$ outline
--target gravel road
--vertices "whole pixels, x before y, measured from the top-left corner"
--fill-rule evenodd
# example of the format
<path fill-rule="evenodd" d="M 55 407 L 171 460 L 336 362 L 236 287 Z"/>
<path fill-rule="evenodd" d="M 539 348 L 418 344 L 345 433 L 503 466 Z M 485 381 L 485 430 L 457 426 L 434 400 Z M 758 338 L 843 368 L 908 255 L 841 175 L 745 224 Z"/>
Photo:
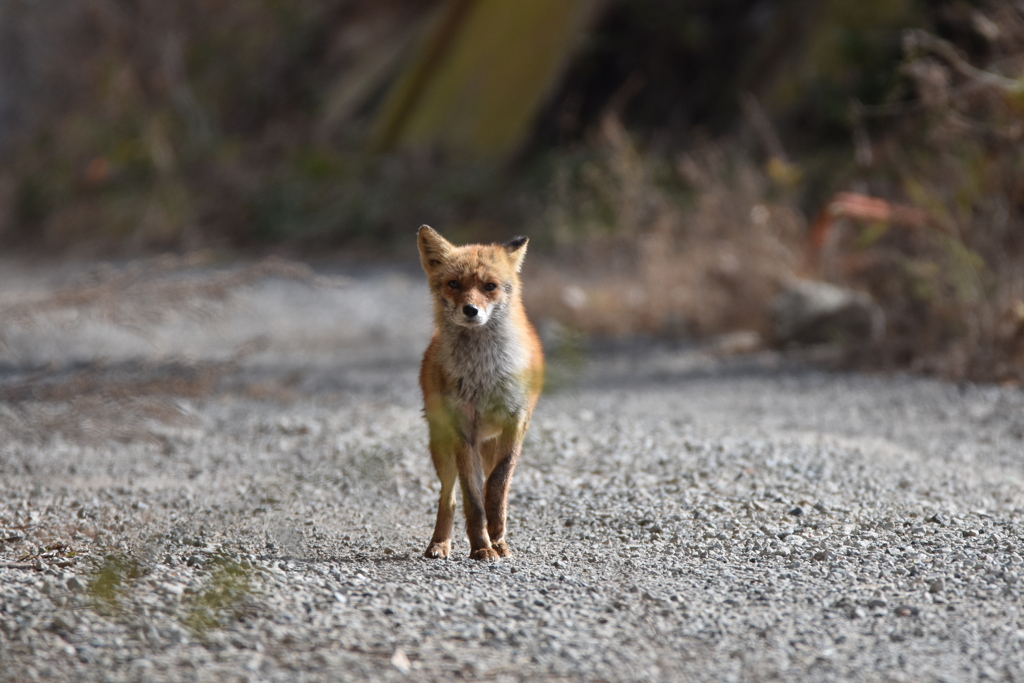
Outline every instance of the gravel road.
<path fill-rule="evenodd" d="M 224 273 L 208 267 L 178 272 L 106 292 L 90 311 L 64 305 L 111 274 L 82 266 L 42 267 L 3 262 L 0 271 L 0 436 L 0 680 L 9 681 L 666 680 L 722 681 L 791 680 L 915 681 L 1024 680 L 1024 394 L 1020 389 L 950 384 L 928 379 L 828 373 L 770 353 L 724 359 L 699 349 L 646 345 L 584 353 L 571 337 L 546 325 L 553 386 L 539 404 L 510 495 L 510 559 L 494 563 L 470 562 L 464 534 L 446 562 L 420 557 L 431 534 L 437 486 L 429 460 L 415 372 L 429 333 L 427 294 L 416 271 L 360 269 L 309 280 L 254 276 L 209 300 L 159 304 L 171 286 L 214 280 Z"/>

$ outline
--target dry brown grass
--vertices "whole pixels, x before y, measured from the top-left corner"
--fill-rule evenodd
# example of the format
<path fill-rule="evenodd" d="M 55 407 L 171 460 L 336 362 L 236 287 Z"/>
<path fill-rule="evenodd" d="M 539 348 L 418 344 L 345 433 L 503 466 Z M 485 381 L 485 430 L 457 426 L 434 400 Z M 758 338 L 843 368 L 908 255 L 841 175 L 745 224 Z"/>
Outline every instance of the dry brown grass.
<path fill-rule="evenodd" d="M 767 332 L 770 301 L 787 279 L 798 274 L 869 292 L 885 311 L 887 329 L 881 342 L 851 355 L 850 360 L 868 367 L 909 370 L 958 379 L 1018 383 L 1024 380 L 1024 161 L 1024 14 L 994 1 L 970 11 L 987 44 L 980 59 L 919 31 L 908 32 L 902 84 L 889 105 L 853 109 L 854 164 L 835 156 L 843 150 L 821 150 L 818 159 L 799 159 L 788 169 L 773 168 L 778 152 L 766 148 L 770 161 L 762 169 L 730 141 L 704 144 L 669 161 L 641 151 L 613 117 L 608 117 L 589 144 L 587 160 L 580 169 L 560 169 L 539 233 L 552 232 L 558 244 L 551 255 L 533 259 L 526 281 L 528 305 L 535 316 L 555 319 L 578 331 L 604 335 L 653 334 L 702 336 L 742 329 Z M 807 223 L 795 197 L 809 186 L 794 169 L 835 167 L 825 186 L 883 198 L 924 219 L 917 225 L 839 221 L 819 261 L 807 261 Z"/>
<path fill-rule="evenodd" d="M 560 242 L 551 255 L 535 258 L 525 279 L 528 307 L 535 316 L 553 318 L 575 329 L 594 334 L 617 336 L 640 333 L 675 336 L 689 334 L 701 336 L 737 330 L 767 331 L 769 302 L 799 266 L 804 219 L 787 192 L 745 157 L 711 143 L 675 159 L 669 167 L 667 181 L 658 181 L 659 161 L 642 153 L 615 117 L 607 117 L 592 145 L 595 154 L 572 183 L 564 171 L 545 218 Z M 565 206 L 592 207 L 570 215 Z"/>
<path fill-rule="evenodd" d="M 860 181 L 879 194 L 911 203 L 928 216 L 926 227 L 902 228 L 889 225 L 846 225 L 835 238 L 831 258 L 822 263 L 822 272 L 839 282 L 870 291 L 886 310 L 888 332 L 874 362 L 961 379 L 1013 382 L 1024 381 L 1024 168 L 1020 152 L 1024 139 L 1024 64 L 1024 14 L 1003 4 L 990 2 L 974 15 L 978 24 L 998 28 L 988 36 L 991 61 L 972 64 L 955 46 L 920 32 L 908 32 L 905 71 L 914 96 L 905 102 L 865 112 L 888 123 L 876 136 L 864 141 L 871 163 L 862 169 Z"/>

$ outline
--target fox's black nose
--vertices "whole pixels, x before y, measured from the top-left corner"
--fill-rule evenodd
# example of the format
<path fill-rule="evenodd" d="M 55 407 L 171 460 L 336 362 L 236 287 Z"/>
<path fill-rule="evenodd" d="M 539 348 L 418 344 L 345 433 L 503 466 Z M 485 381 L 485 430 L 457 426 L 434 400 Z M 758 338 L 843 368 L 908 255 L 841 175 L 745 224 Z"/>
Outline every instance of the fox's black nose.
<path fill-rule="evenodd" d="M 467 318 L 472 318 L 476 317 L 478 313 L 478 308 L 472 305 L 468 304 L 463 307 L 463 312 Z"/>

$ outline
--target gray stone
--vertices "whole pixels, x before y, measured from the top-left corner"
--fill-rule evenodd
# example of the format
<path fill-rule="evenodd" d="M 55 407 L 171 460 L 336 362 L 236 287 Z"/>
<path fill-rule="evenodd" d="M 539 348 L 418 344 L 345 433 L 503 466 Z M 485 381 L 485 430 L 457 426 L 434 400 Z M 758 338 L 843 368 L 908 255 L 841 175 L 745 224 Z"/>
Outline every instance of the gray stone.
<path fill-rule="evenodd" d="M 879 340 L 884 332 L 884 313 L 867 293 L 842 288 L 823 282 L 803 280 L 795 280 L 790 282 L 772 303 L 774 342 L 781 345 L 793 344 L 804 345 L 835 343 L 869 343 Z"/>

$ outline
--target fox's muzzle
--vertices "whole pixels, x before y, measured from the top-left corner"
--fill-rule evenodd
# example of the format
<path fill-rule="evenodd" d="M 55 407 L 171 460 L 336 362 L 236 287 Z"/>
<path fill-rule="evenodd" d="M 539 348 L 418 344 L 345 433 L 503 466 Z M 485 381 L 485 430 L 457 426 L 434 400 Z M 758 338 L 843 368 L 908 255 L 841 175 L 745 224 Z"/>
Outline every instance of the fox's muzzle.
<path fill-rule="evenodd" d="M 455 324 L 466 327 L 480 327 L 488 323 L 492 312 L 491 307 L 486 306 L 481 306 L 475 303 L 461 303 L 453 302 L 454 306 L 450 309 L 449 319 Z"/>

